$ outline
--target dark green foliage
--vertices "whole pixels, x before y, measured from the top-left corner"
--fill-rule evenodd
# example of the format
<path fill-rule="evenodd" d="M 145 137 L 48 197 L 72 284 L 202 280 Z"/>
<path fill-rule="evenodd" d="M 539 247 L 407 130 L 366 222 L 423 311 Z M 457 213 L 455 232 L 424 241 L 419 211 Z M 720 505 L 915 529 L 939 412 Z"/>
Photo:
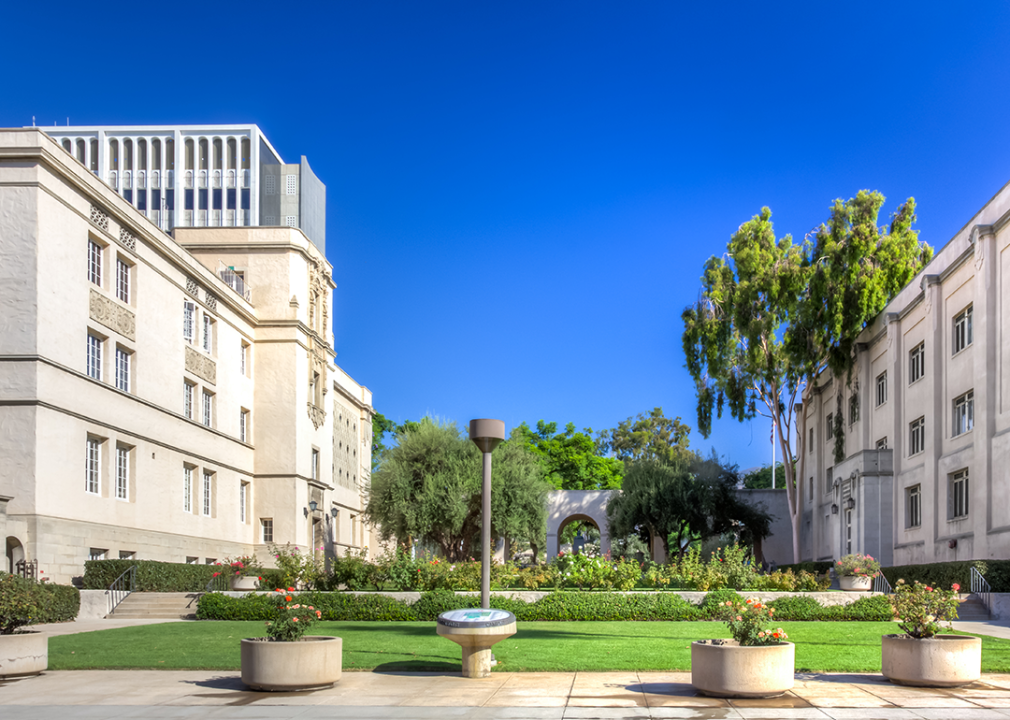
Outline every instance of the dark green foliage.
<path fill-rule="evenodd" d="M 559 432 L 557 423 L 539 420 L 535 431 L 527 426 L 525 422 L 516 429 L 529 449 L 540 458 L 544 466 L 547 480 L 556 489 L 577 490 L 620 489 L 624 470 L 624 464 L 617 458 L 604 457 L 591 436 L 593 429 L 587 428 L 582 432 L 577 432 L 574 424 L 568 423 L 563 431 Z"/>
<path fill-rule="evenodd" d="M 710 614 L 718 605 L 725 605 L 726 601 L 739 602 L 743 602 L 744 598 L 733 589 L 723 588 L 707 593 L 700 606 L 703 611 Z"/>
<path fill-rule="evenodd" d="M 132 566 L 137 566 L 135 590 L 147 592 L 197 592 L 204 591 L 214 574 L 222 570 L 221 566 L 209 565 L 195 565 L 141 560 L 110 559 L 85 561 L 85 572 L 82 585 L 84 589 L 106 589 L 125 571 Z"/>
<path fill-rule="evenodd" d="M 600 432 L 596 441 L 598 449 L 601 453 L 612 453 L 616 458 L 625 462 L 653 461 L 668 465 L 691 460 L 695 454 L 689 449 L 690 427 L 680 422 L 680 418 L 671 419 L 664 416 L 662 407 L 655 407 L 647 416 L 641 413 L 636 417 L 630 417 L 619 423 L 616 428 Z"/>
<path fill-rule="evenodd" d="M 418 619 L 412 609 L 401 601 L 382 595 L 355 595 L 347 593 L 310 593 L 296 593 L 294 602 L 312 606 L 323 614 L 321 620 L 334 621 L 410 621 Z M 197 618 L 204 620 L 271 620 L 275 612 L 274 596 L 270 594 L 251 594 L 238 598 L 218 593 L 208 593 L 198 599 Z"/>
<path fill-rule="evenodd" d="M 260 570 L 260 576 L 261 580 L 260 585 L 261 589 L 267 590 L 281 588 L 284 586 L 285 575 L 284 571 L 273 568 L 265 569 Z"/>
<path fill-rule="evenodd" d="M 791 570 L 795 573 L 802 571 L 809 572 L 815 574 L 822 574 L 831 570 L 833 566 L 833 562 L 829 561 L 817 562 L 808 562 L 780 565 L 776 568 L 782 572 Z"/>
<path fill-rule="evenodd" d="M 453 591 L 443 590 L 437 590 L 430 592 L 423 593 L 420 599 L 410 606 L 418 620 L 435 620 L 441 613 L 452 610 L 468 608 L 480 608 L 480 597 L 476 595 L 456 595 Z M 499 607 L 496 597 L 494 607 L 498 609 L 507 609 Z"/>
<path fill-rule="evenodd" d="M 818 603 L 814 598 L 793 596 L 780 598 L 769 603 L 769 606 L 775 609 L 774 620 L 779 621 L 789 620 L 808 621 L 822 619 L 825 608 Z"/>
<path fill-rule="evenodd" d="M 842 619 L 862 621 L 893 621 L 894 615 L 889 597 L 884 595 L 865 596 L 848 605 L 837 608 L 841 611 Z"/>
<path fill-rule="evenodd" d="M 77 617 L 80 607 L 80 592 L 76 587 L 65 585 L 52 584 L 53 583 L 37 583 L 35 591 L 39 599 L 38 604 L 38 614 L 35 622 L 42 623 L 53 623 L 73 621 Z"/>
<path fill-rule="evenodd" d="M 241 598 L 236 598 L 219 593 L 209 593 L 201 596 L 198 600 L 196 618 L 202 620 L 270 620 L 274 615 L 276 604 L 272 596 L 251 594 Z"/>
<path fill-rule="evenodd" d="M 959 584 L 963 592 L 967 592 L 970 585 L 970 567 L 976 567 L 990 584 L 993 592 L 1010 592 L 1010 560 L 970 560 L 917 565 L 897 566 L 882 568 L 882 572 L 892 586 L 901 578 L 910 584 L 917 582 L 949 589 L 953 583 Z"/>

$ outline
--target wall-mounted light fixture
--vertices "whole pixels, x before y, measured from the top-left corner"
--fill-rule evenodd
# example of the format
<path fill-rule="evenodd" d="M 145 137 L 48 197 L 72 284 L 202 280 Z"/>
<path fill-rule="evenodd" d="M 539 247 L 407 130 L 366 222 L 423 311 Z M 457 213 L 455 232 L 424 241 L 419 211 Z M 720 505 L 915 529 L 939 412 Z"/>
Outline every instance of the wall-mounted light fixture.
<path fill-rule="evenodd" d="M 315 512 L 316 511 L 318 507 L 318 503 L 314 500 L 309 502 L 309 508 L 311 512 Z"/>
<path fill-rule="evenodd" d="M 836 515 L 837 515 L 839 511 L 839 507 L 838 505 L 833 503 L 831 506 L 831 514 Z"/>
<path fill-rule="evenodd" d="M 949 549 L 956 549 L 958 544 L 958 542 L 956 538 L 949 540 L 948 545 Z"/>
<path fill-rule="evenodd" d="M 332 518 L 336 519 L 339 513 L 339 508 L 335 507 L 331 507 L 331 514 Z"/>
<path fill-rule="evenodd" d="M 846 502 L 846 508 L 850 510 L 854 509 L 856 505 L 854 498 L 850 497 L 849 497 Z"/>

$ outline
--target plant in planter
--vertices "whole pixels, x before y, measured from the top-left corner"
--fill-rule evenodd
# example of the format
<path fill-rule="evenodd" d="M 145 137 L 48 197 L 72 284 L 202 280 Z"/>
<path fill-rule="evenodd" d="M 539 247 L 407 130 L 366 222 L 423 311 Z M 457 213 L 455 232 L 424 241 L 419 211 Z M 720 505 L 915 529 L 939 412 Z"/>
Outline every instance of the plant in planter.
<path fill-rule="evenodd" d="M 262 568 L 255 556 L 243 556 L 233 559 L 227 559 L 222 563 L 214 563 L 223 569 L 215 572 L 212 576 L 217 577 L 222 574 L 226 574 L 230 576 L 232 590 L 251 591 L 258 589 L 261 579 L 260 575 Z"/>
<path fill-rule="evenodd" d="M 882 639 L 882 674 L 892 682 L 905 685 L 936 687 L 952 687 L 967 684 L 980 679 L 981 639 L 976 637 L 941 633 L 943 622 L 952 631 L 951 620 L 956 619 L 960 586 L 955 583 L 949 591 L 916 582 L 910 585 L 899 579 L 895 586 L 895 593 L 889 598 L 896 618 L 904 634 L 885 635 Z"/>
<path fill-rule="evenodd" d="M 715 640 L 693 642 L 691 648 L 692 685 L 703 694 L 718 697 L 743 697 L 758 698 L 779 696 L 793 687 L 795 646 L 787 641 L 787 635 L 782 629 L 769 627 L 775 611 L 759 600 L 751 598 L 744 601 L 728 600 L 720 605 L 719 614 L 726 622 L 734 640 Z"/>
<path fill-rule="evenodd" d="M 293 586 L 285 590 L 277 588 L 275 597 L 276 603 L 273 619 L 267 622 L 267 638 L 246 638 L 241 641 L 241 676 L 243 683 L 255 689 L 278 691 L 290 691 L 307 690 L 330 686 L 340 678 L 342 669 L 342 639 L 334 636 L 305 636 L 306 632 L 322 613 L 313 607 L 296 602 Z"/>
<path fill-rule="evenodd" d="M 45 633 L 22 631 L 24 627 L 31 624 L 39 614 L 39 590 L 36 582 L 14 575 L 0 572 L 0 678 L 7 678 L 38 674 L 48 667 L 48 637 Z"/>
<path fill-rule="evenodd" d="M 844 556 L 835 563 L 835 572 L 839 579 L 839 585 L 842 590 L 849 591 L 869 591 L 872 587 L 872 580 L 880 574 L 880 563 L 871 556 L 856 553 Z"/>

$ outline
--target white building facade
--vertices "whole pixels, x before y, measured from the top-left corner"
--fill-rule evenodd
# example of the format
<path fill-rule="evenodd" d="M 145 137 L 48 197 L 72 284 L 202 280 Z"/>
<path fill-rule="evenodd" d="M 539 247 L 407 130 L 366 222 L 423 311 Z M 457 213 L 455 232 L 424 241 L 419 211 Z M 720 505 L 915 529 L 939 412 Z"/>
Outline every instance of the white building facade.
<path fill-rule="evenodd" d="M 38 129 L 0 130 L 0 467 L 0 536 L 6 540 L 6 570 L 22 559 L 37 559 L 45 576 L 62 583 L 82 574 L 85 559 L 126 557 L 203 564 L 254 551 L 264 558 L 270 542 L 341 553 L 376 545 L 361 519 L 371 461 L 372 394 L 337 367 L 330 316 L 334 288 L 332 268 L 320 246 L 297 227 L 175 227 L 174 238 L 162 231 L 156 218 L 107 182 L 102 160 L 86 153 L 82 162 L 66 153 L 63 138 L 51 138 Z M 98 136 L 99 156 L 111 138 Z"/>
<path fill-rule="evenodd" d="M 801 481 L 803 559 L 828 560 L 853 552 L 869 553 L 887 565 L 1010 557 L 1010 248 L 1010 186 L 1006 186 L 973 217 L 861 335 L 851 384 L 825 373 L 805 395 L 807 469 Z M 835 461 L 833 427 L 840 414 L 844 437 L 844 459 Z"/>

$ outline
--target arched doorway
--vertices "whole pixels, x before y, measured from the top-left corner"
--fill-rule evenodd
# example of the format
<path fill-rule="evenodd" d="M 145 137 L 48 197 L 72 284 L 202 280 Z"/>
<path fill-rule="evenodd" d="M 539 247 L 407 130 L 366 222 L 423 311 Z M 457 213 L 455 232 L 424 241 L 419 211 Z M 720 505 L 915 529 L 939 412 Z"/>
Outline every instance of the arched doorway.
<path fill-rule="evenodd" d="M 26 559 L 24 545 L 15 537 L 9 535 L 6 539 L 6 571 L 13 574 L 16 564 L 20 561 Z"/>
<path fill-rule="evenodd" d="M 600 535 L 600 553 L 605 554 L 610 551 L 610 540 L 607 523 L 606 508 L 613 491 L 586 491 L 562 490 L 551 492 L 548 497 L 548 517 L 546 558 L 548 562 L 558 555 L 561 539 L 561 534 L 565 527 L 575 522 L 579 522 L 598 528 Z"/>

